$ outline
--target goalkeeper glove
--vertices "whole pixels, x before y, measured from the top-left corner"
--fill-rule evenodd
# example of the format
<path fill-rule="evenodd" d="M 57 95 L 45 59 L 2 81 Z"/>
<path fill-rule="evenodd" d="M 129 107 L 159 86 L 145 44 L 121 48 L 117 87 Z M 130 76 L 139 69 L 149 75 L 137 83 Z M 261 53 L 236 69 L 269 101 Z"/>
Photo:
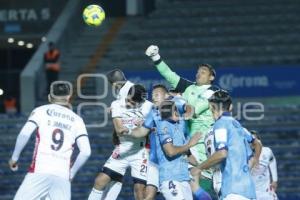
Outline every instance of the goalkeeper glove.
<path fill-rule="evenodd" d="M 146 55 L 152 59 L 152 61 L 156 62 L 157 61 L 161 58 L 159 54 L 159 50 L 158 46 L 152 45 L 150 45 L 145 52 Z"/>

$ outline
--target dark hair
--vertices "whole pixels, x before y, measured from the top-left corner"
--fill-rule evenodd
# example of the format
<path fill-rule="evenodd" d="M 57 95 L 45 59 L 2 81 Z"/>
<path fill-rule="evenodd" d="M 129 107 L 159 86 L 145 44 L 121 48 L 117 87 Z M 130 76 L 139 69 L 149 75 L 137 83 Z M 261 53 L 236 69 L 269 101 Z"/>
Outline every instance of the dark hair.
<path fill-rule="evenodd" d="M 160 106 L 159 109 L 162 121 L 163 120 L 168 119 L 172 117 L 173 111 L 177 109 L 175 105 L 175 102 L 174 101 L 166 100 L 167 101 L 163 101 Z"/>
<path fill-rule="evenodd" d="M 214 93 L 213 94 L 208 100 L 210 102 L 218 104 L 220 110 L 222 108 L 224 110 L 229 111 L 230 107 L 231 103 L 232 105 L 232 100 L 228 92 L 224 90 L 220 89 L 222 90 L 218 90 Z"/>
<path fill-rule="evenodd" d="M 153 86 L 152 89 L 153 90 L 160 88 L 164 90 L 166 92 L 168 92 L 168 90 L 166 86 L 162 84 L 157 84 Z"/>
<path fill-rule="evenodd" d="M 249 132 L 253 135 L 255 135 L 258 140 L 261 140 L 259 133 L 255 130 L 250 130 Z"/>
<path fill-rule="evenodd" d="M 133 100 L 135 102 L 140 103 L 144 102 L 146 100 L 147 92 L 144 86 L 139 84 L 136 84 L 132 86 L 131 87 L 129 90 L 128 95 L 132 101 Z"/>
<path fill-rule="evenodd" d="M 53 82 L 52 83 L 50 89 L 50 93 L 52 97 L 58 96 L 56 97 L 62 97 L 70 95 L 71 90 L 70 85 L 65 82 L 57 81 Z"/>
<path fill-rule="evenodd" d="M 111 71 L 109 71 L 106 75 L 106 76 L 109 82 L 112 84 L 116 82 L 122 81 L 126 81 L 126 78 L 123 72 L 121 72 L 123 71 L 119 69 L 115 69 Z"/>
<path fill-rule="evenodd" d="M 200 64 L 198 68 L 198 69 L 202 67 L 205 67 L 209 69 L 211 76 L 212 74 L 215 78 L 216 76 L 216 72 L 214 68 L 209 64 Z"/>

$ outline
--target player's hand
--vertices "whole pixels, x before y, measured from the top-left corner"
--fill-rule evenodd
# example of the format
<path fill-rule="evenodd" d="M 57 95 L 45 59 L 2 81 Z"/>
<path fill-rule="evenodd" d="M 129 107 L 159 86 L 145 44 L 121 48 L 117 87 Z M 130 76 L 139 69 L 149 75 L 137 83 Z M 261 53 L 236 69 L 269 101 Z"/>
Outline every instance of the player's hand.
<path fill-rule="evenodd" d="M 124 128 L 121 129 L 119 134 L 117 135 L 121 136 L 125 135 L 129 135 L 130 130 L 124 127 Z"/>
<path fill-rule="evenodd" d="M 194 134 L 189 141 L 189 143 L 188 143 L 190 147 L 195 146 L 199 141 L 202 137 L 202 134 L 198 132 Z"/>
<path fill-rule="evenodd" d="M 194 177 L 201 177 L 201 170 L 200 169 L 196 167 L 192 167 L 190 171 L 191 175 Z"/>
<path fill-rule="evenodd" d="M 278 186 L 277 182 L 273 182 L 270 184 L 271 190 L 274 190 L 272 191 L 276 192 Z"/>
<path fill-rule="evenodd" d="M 17 161 L 13 161 L 11 158 L 8 163 L 11 170 L 13 171 L 17 171 L 18 169 L 18 165 Z"/>
<path fill-rule="evenodd" d="M 155 61 L 154 62 L 159 60 L 160 59 L 159 50 L 158 46 L 152 45 L 151 45 L 146 49 L 145 54 L 153 60 L 151 61 Z"/>
<path fill-rule="evenodd" d="M 137 127 L 141 127 L 144 122 L 144 120 L 142 119 L 140 119 L 136 121 L 135 120 L 134 125 Z"/>

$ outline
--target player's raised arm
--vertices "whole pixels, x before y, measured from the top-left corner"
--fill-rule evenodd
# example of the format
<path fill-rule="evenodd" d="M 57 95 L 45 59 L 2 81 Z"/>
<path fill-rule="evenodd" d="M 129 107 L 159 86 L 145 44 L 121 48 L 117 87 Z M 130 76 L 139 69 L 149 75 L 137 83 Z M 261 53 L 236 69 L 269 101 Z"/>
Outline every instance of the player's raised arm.
<path fill-rule="evenodd" d="M 190 81 L 180 77 L 178 74 L 171 70 L 169 66 L 162 60 L 160 55 L 159 54 L 159 50 L 158 46 L 152 45 L 148 47 L 145 53 L 147 56 L 151 58 L 154 63 L 156 67 L 160 73 L 169 83 L 169 84 L 179 92 L 181 93 L 184 92 L 187 87 L 193 84 L 194 83 Z"/>
<path fill-rule="evenodd" d="M 17 138 L 17 139 L 13 153 L 11 158 L 9 161 L 9 166 L 12 171 L 16 171 L 18 169 L 18 165 L 17 163 L 20 155 L 25 146 L 30 138 L 30 137 L 35 130 L 36 130 L 37 126 L 33 121 L 27 121 L 25 125 L 24 125 Z"/>

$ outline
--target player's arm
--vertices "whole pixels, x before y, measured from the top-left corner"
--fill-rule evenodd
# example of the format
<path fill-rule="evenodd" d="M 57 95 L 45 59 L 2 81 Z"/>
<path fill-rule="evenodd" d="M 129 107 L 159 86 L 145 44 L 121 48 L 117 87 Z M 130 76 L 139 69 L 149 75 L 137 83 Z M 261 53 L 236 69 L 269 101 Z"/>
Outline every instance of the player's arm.
<path fill-rule="evenodd" d="M 76 139 L 76 143 L 80 152 L 79 153 L 71 169 L 70 174 L 70 179 L 72 180 L 78 171 L 86 161 L 87 161 L 91 154 L 91 149 L 89 140 L 87 134 L 81 134 L 83 135 L 79 135 Z"/>
<path fill-rule="evenodd" d="M 214 130 L 214 140 L 216 151 L 205 161 L 201 163 L 198 167 L 198 168 L 202 170 L 211 168 L 213 166 L 221 162 L 226 158 L 228 153 L 227 151 L 228 149 L 227 144 L 228 136 L 227 129 L 222 127 L 218 128 L 219 129 Z"/>
<path fill-rule="evenodd" d="M 123 126 L 121 116 L 122 116 L 121 111 L 120 101 L 116 100 L 117 101 L 113 101 L 111 105 L 111 115 L 113 120 L 114 130 L 115 128 L 115 133 L 119 136 L 120 136 L 124 133 L 122 132 L 128 132 L 128 130 L 127 128 Z"/>
<path fill-rule="evenodd" d="M 277 164 L 276 159 L 271 149 L 270 148 L 270 152 L 271 154 L 269 167 L 272 179 L 271 186 L 271 187 L 274 191 L 275 192 L 276 192 L 278 184 L 277 186 L 278 179 L 277 170 Z"/>
<path fill-rule="evenodd" d="M 197 144 L 201 137 L 201 133 L 197 133 L 193 135 L 193 136 L 189 141 L 188 143 L 182 146 L 177 146 L 173 145 L 173 140 L 168 134 L 164 134 L 164 135 L 159 134 L 160 141 L 164 151 L 168 157 L 172 157 L 177 155 L 180 154 L 184 154 L 188 152 L 190 148 Z"/>
<path fill-rule="evenodd" d="M 152 110 L 151 113 L 150 111 L 146 117 L 145 121 L 143 122 L 142 126 L 139 126 L 131 130 L 128 130 L 128 133 L 124 132 L 124 134 L 126 134 L 136 138 L 139 138 L 147 136 L 150 132 L 150 131 L 155 125 L 154 118 L 153 120 L 153 115 Z"/>
<path fill-rule="evenodd" d="M 18 167 L 17 162 L 22 151 L 30 138 L 32 134 L 36 129 L 37 128 L 37 124 L 33 121 L 29 121 L 31 120 L 27 121 L 21 130 L 17 138 L 14 150 L 11 158 L 9 161 L 9 165 L 11 170 L 15 171 Z"/>
<path fill-rule="evenodd" d="M 253 151 L 254 154 L 253 155 L 250 159 L 249 162 L 249 166 L 251 170 L 255 165 L 257 165 L 259 163 L 259 159 L 262 149 L 262 144 L 260 140 L 252 135 L 248 130 L 244 128 L 245 134 L 246 139 L 249 144 L 251 144 Z"/>
<path fill-rule="evenodd" d="M 122 121 L 120 117 L 115 117 L 117 118 L 113 118 L 113 123 L 115 131 L 119 137 L 120 136 L 121 136 L 127 133 L 128 133 L 129 130 L 125 127 L 123 126 Z"/>
<path fill-rule="evenodd" d="M 259 158 L 261 153 L 262 147 L 261 141 L 259 139 L 255 138 L 254 138 L 252 142 L 251 141 L 252 145 L 253 149 L 254 147 L 254 154 L 249 161 L 249 166 L 251 170 L 255 165 L 257 165 L 259 162 Z"/>
<path fill-rule="evenodd" d="M 190 81 L 180 77 L 177 73 L 173 72 L 170 68 L 165 62 L 161 60 L 161 58 L 159 54 L 159 48 L 156 46 L 152 45 L 148 47 L 145 53 L 148 56 L 152 59 L 156 67 L 159 72 L 169 83 L 169 84 L 179 92 L 184 92 L 187 87 L 193 84 L 194 83 Z"/>
<path fill-rule="evenodd" d="M 204 112 L 209 109 L 209 103 L 208 99 L 212 96 L 213 93 L 219 89 L 219 88 L 215 86 L 211 86 L 210 88 L 205 91 L 202 95 L 203 98 L 199 99 L 195 99 L 194 102 L 188 102 L 194 106 L 194 115 L 196 116 L 200 115 Z M 188 97 L 184 96 L 184 98 L 188 99 Z"/>

